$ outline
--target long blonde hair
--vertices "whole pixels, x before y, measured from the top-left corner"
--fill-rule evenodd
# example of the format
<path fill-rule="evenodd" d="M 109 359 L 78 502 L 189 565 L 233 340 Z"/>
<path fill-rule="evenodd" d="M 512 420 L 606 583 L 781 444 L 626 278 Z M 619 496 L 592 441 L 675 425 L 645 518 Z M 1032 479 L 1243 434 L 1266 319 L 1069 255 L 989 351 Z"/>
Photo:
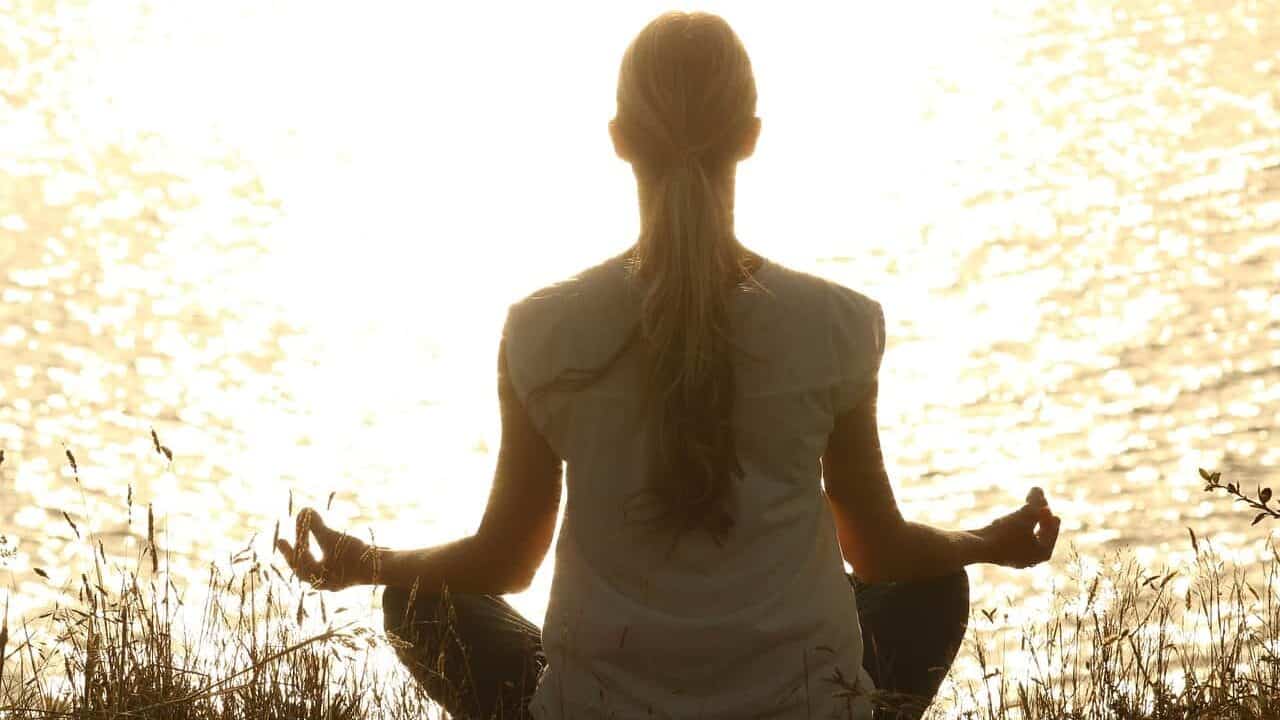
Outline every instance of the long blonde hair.
<path fill-rule="evenodd" d="M 647 489 L 656 504 L 658 525 L 678 531 L 705 529 L 721 542 L 734 526 L 732 507 L 735 481 L 742 476 L 731 422 L 735 393 L 729 313 L 731 295 L 745 273 L 746 252 L 732 232 L 732 212 L 725 181 L 734 171 L 744 135 L 755 119 L 757 95 L 750 59 L 736 34 L 720 16 L 701 12 L 666 12 L 648 23 L 628 47 L 621 62 L 617 91 L 617 128 L 630 150 L 630 160 L 649 200 L 642 232 L 631 259 L 633 272 L 643 288 L 639 332 L 644 355 L 654 443 Z"/>
<path fill-rule="evenodd" d="M 628 263 L 641 295 L 639 323 L 604 365 L 591 369 L 571 368 L 531 392 L 532 397 L 559 390 L 582 390 L 603 378 L 637 344 L 643 350 L 646 386 L 644 412 L 650 426 L 652 447 L 645 490 L 634 498 L 651 509 L 641 520 L 674 533 L 672 547 L 687 530 L 708 530 L 719 543 L 732 531 L 735 481 L 742 477 L 732 425 L 735 394 L 729 307 L 734 290 L 756 284 L 747 267 L 748 255 L 732 232 L 731 203 L 726 191 L 747 132 L 755 122 L 756 90 L 749 58 L 735 33 L 721 17 L 706 13 L 667 12 L 648 23 L 624 52 L 618 83 L 616 129 L 625 142 L 644 198 L 648 199 L 642 232 Z"/>

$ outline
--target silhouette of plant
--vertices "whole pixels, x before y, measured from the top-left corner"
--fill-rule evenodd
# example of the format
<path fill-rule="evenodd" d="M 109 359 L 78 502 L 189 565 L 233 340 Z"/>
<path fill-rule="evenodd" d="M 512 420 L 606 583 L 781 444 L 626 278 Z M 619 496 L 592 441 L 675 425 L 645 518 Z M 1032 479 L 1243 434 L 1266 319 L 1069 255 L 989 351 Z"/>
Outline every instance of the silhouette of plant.
<path fill-rule="evenodd" d="M 1270 487 L 1260 487 L 1256 488 L 1254 497 L 1248 496 L 1242 487 L 1230 482 L 1222 484 L 1220 472 L 1210 472 L 1200 467 L 1199 474 L 1206 483 L 1203 491 L 1207 492 L 1222 490 L 1234 498 L 1236 502 L 1243 502 L 1250 507 L 1259 511 L 1250 524 L 1255 525 L 1264 519 L 1280 519 L 1280 508 L 1268 505 L 1272 498 L 1272 491 Z"/>

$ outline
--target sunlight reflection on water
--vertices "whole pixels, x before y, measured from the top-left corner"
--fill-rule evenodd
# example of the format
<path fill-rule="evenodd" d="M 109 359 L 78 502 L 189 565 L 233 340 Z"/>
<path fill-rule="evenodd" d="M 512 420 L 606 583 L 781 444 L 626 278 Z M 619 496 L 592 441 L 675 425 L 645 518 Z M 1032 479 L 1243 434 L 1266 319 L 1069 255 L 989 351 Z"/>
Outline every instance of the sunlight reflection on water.
<path fill-rule="evenodd" d="M 399 23 L 379 4 L 357 16 L 304 4 L 92 3 L 49 10 L 10 3 L 0 20 L 0 147 L 20 149 L 0 154 L 0 351 L 8 361 L 0 388 L 0 443 L 10 455 L 0 470 L 0 531 L 19 538 L 17 611 L 53 597 L 29 568 L 71 577 L 64 510 L 97 528 L 113 553 L 137 549 L 124 509 L 127 487 L 163 514 L 174 562 L 198 579 L 206 562 L 268 535 L 290 492 L 317 505 L 335 490 L 334 519 L 396 545 L 429 545 L 473 531 L 486 497 L 498 439 L 493 367 L 504 308 L 522 294 L 624 248 L 637 228 L 630 175 L 606 144 L 616 60 L 629 37 L 661 7 L 637 5 L 610 17 L 594 3 L 574 11 L 602 31 L 547 44 L 559 11 L 515 10 L 498 37 L 473 27 L 464 6 Z M 885 304 L 891 341 L 882 376 L 882 436 L 905 514 L 944 526 L 971 527 L 1018 503 L 1030 484 L 1042 484 L 1064 520 L 1064 538 L 1087 554 L 1134 547 L 1153 565 L 1187 555 L 1186 525 L 1248 562 L 1259 562 L 1266 527 L 1250 528 L 1226 499 L 1202 496 L 1196 466 L 1212 467 L 1249 487 L 1275 477 L 1280 394 L 1280 21 L 1262 6 L 1191 0 L 1108 9 L 1052 1 L 944 18 L 918 33 L 911 12 L 887 10 L 819 28 L 736 4 L 723 10 L 754 56 L 765 128 L 758 152 L 739 172 L 738 234 L 768 256 L 861 288 Z M 983 566 L 972 570 L 976 606 L 1031 603 L 1064 566 L 1017 573 Z M 551 565 L 514 604 L 540 619 Z M 171 469 L 151 451 L 150 426 L 177 453 Z M 62 460 L 64 443 L 81 461 L 80 485 Z"/>

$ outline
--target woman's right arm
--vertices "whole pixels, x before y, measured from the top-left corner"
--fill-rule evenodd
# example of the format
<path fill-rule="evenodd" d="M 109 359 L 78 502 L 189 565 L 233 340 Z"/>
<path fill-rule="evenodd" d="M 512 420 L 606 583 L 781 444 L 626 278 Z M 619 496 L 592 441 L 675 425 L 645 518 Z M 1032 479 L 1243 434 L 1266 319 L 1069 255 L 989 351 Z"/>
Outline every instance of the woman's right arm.
<path fill-rule="evenodd" d="M 976 531 L 948 531 L 904 520 L 895 501 L 885 467 L 879 441 L 876 414 L 878 383 L 874 382 L 861 402 L 836 419 L 822 462 L 825 488 L 832 509 L 842 554 L 859 578 L 870 583 L 922 579 L 947 574 L 972 563 L 992 563 L 1014 567 L 1027 567 L 1051 558 L 1061 520 L 1050 511 L 1042 495 L 1034 493 L 1023 507 Z"/>

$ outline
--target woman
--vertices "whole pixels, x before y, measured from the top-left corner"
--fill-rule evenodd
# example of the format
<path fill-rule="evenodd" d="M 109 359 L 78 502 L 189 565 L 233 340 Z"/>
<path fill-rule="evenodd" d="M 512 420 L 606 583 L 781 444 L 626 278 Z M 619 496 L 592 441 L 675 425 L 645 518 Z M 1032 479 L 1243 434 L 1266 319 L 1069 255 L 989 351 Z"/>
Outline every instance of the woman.
<path fill-rule="evenodd" d="M 735 164 L 751 155 L 761 127 L 749 57 L 730 27 L 714 14 L 665 13 L 648 24 L 624 53 L 610 132 L 618 155 L 633 165 L 643 225 L 638 241 L 623 253 L 511 306 L 497 362 L 503 437 L 490 500 L 476 534 L 442 546 L 410 551 L 384 550 L 330 529 L 310 508 L 299 514 L 297 546 L 279 545 L 296 573 L 322 589 L 382 583 L 387 631 L 401 640 L 401 656 L 432 696 L 456 717 L 616 718 L 870 718 L 873 691 L 913 695 L 915 717 L 933 697 L 964 635 L 968 613 L 967 564 L 983 562 L 1022 568 L 1050 559 L 1060 523 L 1036 488 L 1022 508 L 974 532 L 950 532 L 903 520 L 895 503 L 879 447 L 875 411 L 885 321 L 878 303 L 840 285 L 778 265 L 742 246 L 733 232 Z M 568 492 L 549 604 L 542 632 L 497 596 L 527 588 L 551 543 L 560 502 L 562 463 Z M 318 561 L 307 546 L 313 534 L 325 557 Z"/>

